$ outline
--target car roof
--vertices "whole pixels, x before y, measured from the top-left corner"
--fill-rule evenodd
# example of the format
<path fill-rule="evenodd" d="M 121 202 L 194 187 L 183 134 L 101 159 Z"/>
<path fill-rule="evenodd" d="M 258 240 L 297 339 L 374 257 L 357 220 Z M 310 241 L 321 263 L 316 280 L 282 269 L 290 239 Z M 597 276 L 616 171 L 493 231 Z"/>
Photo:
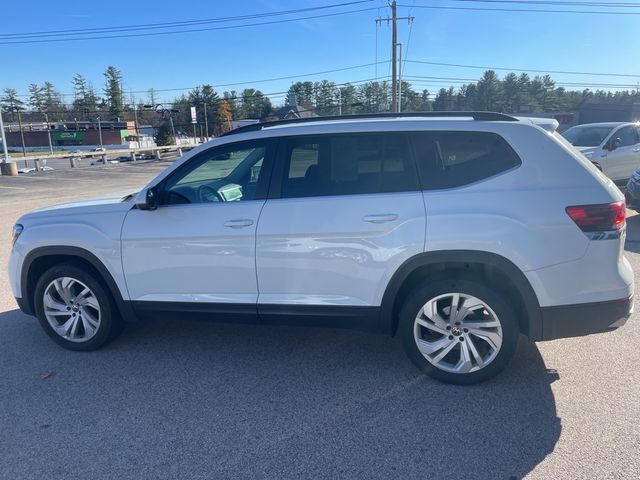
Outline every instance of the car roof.
<path fill-rule="evenodd" d="M 506 128 L 531 128 L 540 129 L 541 127 L 532 122 L 510 121 L 477 121 L 467 118 L 450 119 L 432 118 L 409 118 L 392 120 L 381 119 L 334 121 L 319 121 L 308 123 L 299 123 L 276 125 L 265 125 L 261 129 L 239 132 L 237 134 L 220 136 L 211 141 L 218 145 L 240 141 L 267 138 L 344 133 L 372 133 L 422 131 L 431 130 L 492 132 L 493 133 L 504 132 Z"/>
<path fill-rule="evenodd" d="M 575 127 L 615 127 L 625 125 L 634 125 L 634 123 L 632 122 L 599 122 L 597 123 L 591 123 L 575 125 Z"/>
<path fill-rule="evenodd" d="M 322 116 L 288 119 L 255 123 L 236 128 L 222 135 L 222 137 L 252 132 L 266 132 L 276 128 L 302 127 L 306 128 L 314 126 L 326 126 L 330 125 L 334 127 L 342 125 L 379 125 L 383 123 L 389 126 L 397 126 L 399 122 L 410 121 L 414 122 L 427 121 L 467 121 L 490 122 L 519 122 L 519 119 L 509 115 L 495 112 L 475 111 L 447 111 L 443 112 L 385 112 L 337 116 Z"/>

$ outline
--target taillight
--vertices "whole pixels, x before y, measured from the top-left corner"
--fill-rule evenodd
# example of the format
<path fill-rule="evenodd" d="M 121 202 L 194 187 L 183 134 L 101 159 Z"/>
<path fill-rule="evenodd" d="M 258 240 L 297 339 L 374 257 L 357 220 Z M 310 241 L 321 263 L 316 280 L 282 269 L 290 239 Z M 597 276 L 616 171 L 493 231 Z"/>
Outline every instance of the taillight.
<path fill-rule="evenodd" d="M 605 204 L 571 206 L 566 208 L 567 213 L 580 229 L 584 232 L 597 232 L 617 230 L 621 229 L 625 223 L 625 201 L 620 201 L 615 203 Z"/>

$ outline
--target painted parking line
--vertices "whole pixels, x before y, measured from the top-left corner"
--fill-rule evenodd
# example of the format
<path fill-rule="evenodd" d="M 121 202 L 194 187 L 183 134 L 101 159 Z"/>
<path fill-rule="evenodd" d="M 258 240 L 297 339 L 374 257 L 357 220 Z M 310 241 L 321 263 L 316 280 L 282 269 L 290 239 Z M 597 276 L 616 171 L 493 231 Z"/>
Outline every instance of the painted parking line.
<path fill-rule="evenodd" d="M 23 187 L 20 187 L 4 186 L 0 185 L 0 188 L 9 189 L 19 190 L 23 190 L 27 188 Z"/>
<path fill-rule="evenodd" d="M 90 179 L 82 177 L 81 179 L 77 177 L 48 177 L 50 176 L 42 177 L 37 177 L 33 176 L 35 177 L 29 177 L 28 180 L 35 180 L 40 181 L 55 180 L 76 181 L 80 180 L 85 181 L 94 182 L 99 180 L 96 179 Z"/>

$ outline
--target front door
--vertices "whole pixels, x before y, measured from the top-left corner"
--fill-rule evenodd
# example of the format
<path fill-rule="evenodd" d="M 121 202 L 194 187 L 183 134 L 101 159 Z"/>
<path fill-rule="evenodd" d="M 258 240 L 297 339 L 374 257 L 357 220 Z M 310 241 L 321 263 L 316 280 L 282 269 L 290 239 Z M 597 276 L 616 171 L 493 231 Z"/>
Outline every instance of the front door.
<path fill-rule="evenodd" d="M 640 167 L 638 149 L 640 145 L 638 145 L 637 131 L 635 126 L 629 125 L 618 129 L 613 132 L 605 145 L 611 145 L 616 142 L 617 147 L 612 150 L 606 151 L 606 158 L 603 159 L 602 165 L 604 173 L 617 183 L 621 184 L 625 184 L 634 172 L 636 168 Z"/>
<path fill-rule="evenodd" d="M 141 308 L 149 307 L 154 302 L 165 302 L 166 308 L 171 303 L 198 305 L 204 309 L 207 305 L 228 304 L 244 305 L 255 310 L 257 291 L 255 264 L 255 234 L 260 212 L 263 206 L 273 150 L 269 142 L 253 141 L 212 148 L 193 158 L 158 185 L 159 208 L 152 211 L 133 209 L 127 214 L 122 231 L 122 259 L 126 282 L 130 297 Z"/>

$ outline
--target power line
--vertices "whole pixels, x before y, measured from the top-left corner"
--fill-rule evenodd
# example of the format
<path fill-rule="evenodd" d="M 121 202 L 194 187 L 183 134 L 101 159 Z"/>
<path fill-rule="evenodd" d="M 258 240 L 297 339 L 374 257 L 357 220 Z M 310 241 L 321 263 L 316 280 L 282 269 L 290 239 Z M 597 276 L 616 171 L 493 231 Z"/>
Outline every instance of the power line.
<path fill-rule="evenodd" d="M 640 4 L 636 2 L 616 2 L 594 1 L 580 1 L 532 0 L 449 0 L 453 2 L 476 3 L 516 4 L 524 4 L 560 6 L 578 6 L 601 7 L 624 8 L 640 8 Z"/>
<path fill-rule="evenodd" d="M 583 86 L 606 87 L 630 88 L 635 89 L 636 85 L 631 84 L 609 83 L 600 83 L 578 82 L 573 82 L 553 81 L 554 85 L 565 86 Z M 454 81 L 454 83 L 469 82 L 477 82 L 482 79 L 451 77 L 423 76 L 417 75 L 407 75 L 404 77 L 410 79 L 427 80 L 433 82 L 439 82 Z"/>
<path fill-rule="evenodd" d="M 459 64 L 436 62 L 413 60 L 406 60 L 410 63 L 415 63 L 433 65 L 453 67 L 469 68 L 476 69 L 495 70 L 515 72 L 547 73 L 552 74 L 590 75 L 595 76 L 621 77 L 636 78 L 640 78 L 640 74 L 605 73 L 601 72 L 588 72 L 570 71 L 548 70 L 530 69 L 484 66 Z"/>
<path fill-rule="evenodd" d="M 414 8 L 444 10 L 469 11 L 485 11 L 490 12 L 495 11 L 500 12 L 504 12 L 555 13 L 591 14 L 612 15 L 617 15 L 621 16 L 628 15 L 640 15 L 640 12 L 601 11 L 587 10 L 570 10 L 548 9 L 520 9 L 508 8 L 486 7 L 467 7 L 445 6 L 440 5 L 438 6 L 416 5 L 411 8 Z M 410 8 L 412 6 L 402 4 L 397 6 Z"/>
<path fill-rule="evenodd" d="M 305 8 L 272 12 L 266 12 L 253 14 L 183 21 L 142 24 L 79 29 L 61 30 L 55 30 L 35 32 L 27 32 L 0 34 L 1 39 L 23 38 L 34 37 L 45 37 L 61 35 L 85 35 L 95 33 L 110 33 L 122 31 L 142 30 L 214 23 L 220 23 L 266 17 L 286 15 L 311 11 L 321 10 L 370 2 L 371 0 L 358 0 L 348 2 Z"/>
<path fill-rule="evenodd" d="M 406 63 L 408 56 L 409 49 L 411 38 L 412 33 L 413 21 L 411 21 L 409 27 L 409 31 L 406 46 L 404 50 L 404 61 L 403 61 L 401 66 L 400 73 L 401 79 L 404 71 L 405 71 Z M 411 17 L 411 8 L 408 13 L 408 16 Z M 415 0 L 413 0 L 413 5 L 415 5 Z"/>
<path fill-rule="evenodd" d="M 209 31 L 225 30 L 286 23 L 312 19 L 331 17 L 358 13 L 375 10 L 375 6 L 367 8 L 317 15 L 278 20 L 249 23 L 245 24 L 193 29 L 142 33 L 137 33 L 118 35 L 111 35 L 91 36 L 72 38 L 60 38 L 8 41 L 0 41 L 0 45 L 15 44 L 26 44 L 45 43 L 75 41 L 95 40 L 121 38 L 145 37 L 152 36 L 168 35 Z"/>

